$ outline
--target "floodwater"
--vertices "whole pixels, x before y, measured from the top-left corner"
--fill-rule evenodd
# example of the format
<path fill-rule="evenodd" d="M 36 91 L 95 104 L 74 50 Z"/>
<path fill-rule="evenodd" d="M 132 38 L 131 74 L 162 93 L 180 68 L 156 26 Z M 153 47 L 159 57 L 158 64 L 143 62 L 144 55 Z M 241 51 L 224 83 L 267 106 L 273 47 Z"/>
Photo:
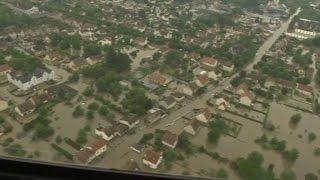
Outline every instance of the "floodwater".
<path fill-rule="evenodd" d="M 319 147 L 320 141 L 320 117 L 313 114 L 307 113 L 302 112 L 279 104 L 273 103 L 271 107 L 269 115 L 269 119 L 273 122 L 276 128 L 276 133 L 274 133 L 279 139 L 283 139 L 287 141 L 287 146 L 290 148 L 297 148 L 300 154 L 298 159 L 292 167 L 292 169 L 296 174 L 298 179 L 303 179 L 304 174 L 311 172 L 317 174 L 317 172 L 320 168 L 320 158 L 313 155 L 313 152 L 316 147 Z M 297 127 L 292 127 L 289 123 L 291 116 L 299 112 L 303 116 Z M 308 133 L 312 132 L 316 134 L 317 138 L 316 140 L 310 143 L 308 141 Z M 300 135 L 302 138 L 297 137 Z"/>

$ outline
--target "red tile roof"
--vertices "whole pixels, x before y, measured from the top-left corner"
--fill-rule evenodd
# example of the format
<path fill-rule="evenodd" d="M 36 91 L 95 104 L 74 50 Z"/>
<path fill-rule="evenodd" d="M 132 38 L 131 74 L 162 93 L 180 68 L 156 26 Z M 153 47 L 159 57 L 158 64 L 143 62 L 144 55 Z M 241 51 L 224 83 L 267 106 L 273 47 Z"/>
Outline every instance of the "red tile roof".
<path fill-rule="evenodd" d="M 157 163 L 161 157 L 162 155 L 162 153 L 154 151 L 155 150 L 147 150 L 144 155 L 144 158 L 143 159 L 150 162 L 154 164 L 158 164 Z"/>
<path fill-rule="evenodd" d="M 313 87 L 307 85 L 299 84 L 298 85 L 298 89 L 301 90 L 312 93 L 313 91 Z"/>
<path fill-rule="evenodd" d="M 168 144 L 173 146 L 178 140 L 178 135 L 173 133 L 169 131 L 165 131 L 165 132 L 162 137 L 162 141 L 163 141 Z"/>
<path fill-rule="evenodd" d="M 206 85 L 209 81 L 209 79 L 207 75 L 205 74 L 199 74 L 198 76 L 197 74 L 197 79 L 202 85 Z"/>
<path fill-rule="evenodd" d="M 205 108 L 201 109 L 199 114 L 203 114 L 204 115 L 206 119 L 210 119 L 212 117 L 212 113 L 209 108 Z"/>
<path fill-rule="evenodd" d="M 1 65 L 0 66 L 0 73 L 4 72 L 8 72 L 12 71 L 12 69 L 9 65 L 5 64 Z"/>

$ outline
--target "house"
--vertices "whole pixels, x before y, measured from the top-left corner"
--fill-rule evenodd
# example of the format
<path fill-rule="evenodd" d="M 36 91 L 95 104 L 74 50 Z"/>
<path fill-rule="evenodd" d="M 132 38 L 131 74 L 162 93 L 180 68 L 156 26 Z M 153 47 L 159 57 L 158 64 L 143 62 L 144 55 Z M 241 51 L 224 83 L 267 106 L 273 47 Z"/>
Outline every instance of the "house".
<path fill-rule="evenodd" d="M 269 88 L 273 86 L 275 86 L 275 79 L 271 77 L 268 77 L 265 82 L 264 85 L 264 87 Z"/>
<path fill-rule="evenodd" d="M 236 89 L 236 94 L 241 95 L 249 91 L 249 88 L 247 83 L 245 82 L 241 83 Z"/>
<path fill-rule="evenodd" d="M 12 69 L 9 65 L 5 64 L 1 65 L 0 66 L 0 76 L 2 76 L 6 75 L 6 74 L 11 72 L 12 70 Z"/>
<path fill-rule="evenodd" d="M 128 126 L 130 130 L 131 129 L 134 128 L 136 125 L 140 123 L 140 120 L 138 116 L 134 115 L 130 115 L 127 117 L 124 118 L 126 119 L 120 119 L 119 122 L 121 124 Z"/>
<path fill-rule="evenodd" d="M 162 137 L 162 142 L 161 140 L 162 144 L 163 144 L 171 148 L 175 148 L 178 142 L 178 135 L 173 133 L 169 131 L 165 131 L 165 132 Z"/>
<path fill-rule="evenodd" d="M 313 93 L 313 88 L 311 86 L 300 84 L 298 84 L 297 89 L 297 91 L 305 95 L 310 97 Z"/>
<path fill-rule="evenodd" d="M 161 86 L 165 86 L 169 83 L 170 83 L 172 79 L 171 78 L 164 75 L 157 71 L 153 73 L 149 75 L 148 74 L 148 79 L 151 83 Z"/>
<path fill-rule="evenodd" d="M 37 95 L 33 96 L 29 98 L 32 103 L 37 107 L 44 104 L 49 102 L 52 99 L 49 93 L 48 92 L 44 92 L 44 93 Z"/>
<path fill-rule="evenodd" d="M 47 81 L 55 79 L 54 78 L 54 71 L 48 69 L 36 68 L 36 70 L 31 74 L 22 74 L 21 72 L 13 71 L 7 74 L 7 78 L 9 82 L 10 82 L 22 90 L 27 90 L 37 85 Z"/>
<path fill-rule="evenodd" d="M 20 104 L 15 107 L 15 112 L 21 116 L 22 116 L 22 117 L 30 114 L 34 112 L 36 108 L 34 104 L 33 104 L 31 100 L 28 100 L 24 102 L 25 103 Z"/>
<path fill-rule="evenodd" d="M 229 106 L 230 108 L 230 104 L 223 98 L 218 98 L 216 101 L 215 105 L 216 105 L 219 110 L 223 110 L 223 111 L 227 109 Z"/>
<path fill-rule="evenodd" d="M 93 160 L 99 156 L 107 150 L 107 141 L 101 138 L 97 138 L 80 150 L 77 155 L 78 159 L 81 163 L 87 164 L 91 162 Z"/>
<path fill-rule="evenodd" d="M 130 149 L 131 149 L 136 152 L 139 153 L 143 152 L 143 150 L 144 150 L 146 146 L 143 144 L 138 143 L 136 144 L 135 144 L 131 146 L 130 145 Z"/>
<path fill-rule="evenodd" d="M 204 123 L 208 123 L 212 116 L 212 115 L 211 111 L 207 108 L 202 108 L 204 109 L 200 109 L 199 113 L 196 115 L 196 119 L 201 122 Z"/>
<path fill-rule="evenodd" d="M 147 115 L 146 119 L 149 123 L 153 123 L 167 116 L 167 114 L 162 110 L 158 108 L 153 108 L 149 110 Z"/>
<path fill-rule="evenodd" d="M 208 72 L 208 76 L 210 79 L 217 80 L 221 77 L 222 77 L 222 73 L 218 68 L 214 68 L 213 70 Z"/>
<path fill-rule="evenodd" d="M 201 67 L 204 69 L 211 70 L 217 66 L 218 62 L 217 60 L 211 57 L 202 57 L 204 58 L 200 59 Z"/>
<path fill-rule="evenodd" d="M 153 169 L 157 169 L 160 164 L 161 163 L 163 158 L 162 153 L 163 152 L 157 152 L 153 150 L 147 150 L 144 155 L 143 158 L 143 163 L 149 167 Z"/>
<path fill-rule="evenodd" d="M 242 94 L 240 98 L 240 104 L 247 106 L 251 106 L 254 99 L 254 97 L 250 92 L 246 92 Z"/>
<path fill-rule="evenodd" d="M 175 93 L 171 93 L 171 96 L 175 98 L 174 99 L 178 102 L 180 102 L 184 100 L 185 98 L 184 94 L 177 92 L 173 92 Z"/>
<path fill-rule="evenodd" d="M 296 87 L 296 83 L 294 83 L 294 82 L 283 79 L 276 79 L 276 84 L 280 87 L 282 87 L 291 89 L 295 89 Z"/>
<path fill-rule="evenodd" d="M 6 110 L 8 107 L 8 101 L 4 99 L 4 98 L 0 96 L 0 112 Z"/>
<path fill-rule="evenodd" d="M 189 84 L 189 86 L 184 87 L 182 91 L 184 94 L 190 97 L 194 96 L 199 90 L 201 88 L 194 82 L 193 82 Z"/>
<path fill-rule="evenodd" d="M 200 124 L 199 121 L 194 120 L 190 121 L 184 128 L 184 131 L 192 135 L 196 135 L 200 128 Z"/>
<path fill-rule="evenodd" d="M 224 62 L 222 66 L 222 70 L 224 71 L 231 72 L 234 70 L 234 64 L 230 62 Z"/>
<path fill-rule="evenodd" d="M 95 134 L 100 137 L 107 141 L 109 141 L 116 137 L 118 135 L 120 136 L 118 132 L 118 130 L 116 126 L 112 126 L 108 127 L 98 126 L 95 130 Z"/>
<path fill-rule="evenodd" d="M 204 87 L 209 83 L 209 79 L 207 75 L 208 74 L 200 74 L 196 76 L 196 80 L 195 81 L 196 85 L 200 87 Z"/>
<path fill-rule="evenodd" d="M 174 107 L 177 103 L 175 100 L 176 99 L 172 96 L 166 96 L 163 100 L 159 102 L 159 105 L 167 110 L 168 110 Z"/>

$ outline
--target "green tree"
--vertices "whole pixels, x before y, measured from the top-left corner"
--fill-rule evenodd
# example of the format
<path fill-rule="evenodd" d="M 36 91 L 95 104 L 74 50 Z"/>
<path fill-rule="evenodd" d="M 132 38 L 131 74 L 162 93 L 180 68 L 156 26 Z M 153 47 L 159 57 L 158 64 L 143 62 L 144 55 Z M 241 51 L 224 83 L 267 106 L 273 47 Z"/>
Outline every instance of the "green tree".
<path fill-rule="evenodd" d="M 99 55 L 101 51 L 100 48 L 101 47 L 97 44 L 93 42 L 87 42 L 89 43 L 85 43 L 84 46 L 84 56 L 87 57 Z"/>
<path fill-rule="evenodd" d="M 152 102 L 145 94 L 144 90 L 139 88 L 135 88 L 131 89 L 121 103 L 123 107 L 126 111 L 134 114 L 141 115 L 145 114 L 151 107 L 152 109 Z"/>
<path fill-rule="evenodd" d="M 89 110 L 95 111 L 99 109 L 99 104 L 97 102 L 93 102 L 89 104 L 88 107 Z"/>
<path fill-rule="evenodd" d="M 76 105 L 76 107 L 72 114 L 75 118 L 77 118 L 84 115 L 84 111 L 85 112 L 83 108 L 82 107 L 78 105 L 77 107 Z"/>
<path fill-rule="evenodd" d="M 228 178 L 228 174 L 227 171 L 223 170 L 225 169 L 220 168 L 217 173 L 217 177 L 220 178 L 226 178 L 224 179 Z"/>
<path fill-rule="evenodd" d="M 89 121 L 90 120 L 94 119 L 94 111 L 89 110 L 86 115 L 86 117 Z"/>
<path fill-rule="evenodd" d="M 299 152 L 298 150 L 294 148 L 294 149 L 289 150 L 285 151 L 283 155 L 284 155 L 285 159 L 290 162 L 293 163 L 297 160 L 299 156 Z"/>
<path fill-rule="evenodd" d="M 300 121 L 302 117 L 301 114 L 298 113 L 298 114 L 293 115 L 290 120 L 291 123 L 297 125 Z"/>
<path fill-rule="evenodd" d="M 296 176 L 294 172 L 291 170 L 287 170 L 289 169 L 285 170 L 282 172 L 280 176 L 280 180 L 296 180 Z"/>
<path fill-rule="evenodd" d="M 72 74 L 68 77 L 68 81 L 73 83 L 74 82 L 78 82 L 80 78 L 79 73 L 76 72 Z"/>
<path fill-rule="evenodd" d="M 211 130 L 208 134 L 208 139 L 210 143 L 218 143 L 219 140 L 221 136 L 221 132 L 218 130 Z"/>
<path fill-rule="evenodd" d="M 308 134 L 308 138 L 309 142 L 311 142 L 315 140 L 316 138 L 316 134 L 312 132 Z"/>
<path fill-rule="evenodd" d="M 46 139 L 54 134 L 54 129 L 50 126 L 39 123 L 39 124 L 36 125 L 35 130 L 33 137 L 33 138 L 38 139 Z"/>
<path fill-rule="evenodd" d="M 118 52 L 112 48 L 110 48 L 107 53 L 106 59 L 105 66 L 116 72 L 126 72 L 130 71 L 131 67 L 131 62 L 132 62 L 128 55 Z"/>
<path fill-rule="evenodd" d="M 311 173 L 307 173 L 306 175 L 305 173 L 305 180 L 318 180 L 318 178 L 315 174 Z"/>
<path fill-rule="evenodd" d="M 169 52 L 169 53 L 165 55 L 165 64 L 170 67 L 178 67 L 182 65 L 185 61 L 183 57 L 183 54 L 179 51 L 173 51 Z"/>

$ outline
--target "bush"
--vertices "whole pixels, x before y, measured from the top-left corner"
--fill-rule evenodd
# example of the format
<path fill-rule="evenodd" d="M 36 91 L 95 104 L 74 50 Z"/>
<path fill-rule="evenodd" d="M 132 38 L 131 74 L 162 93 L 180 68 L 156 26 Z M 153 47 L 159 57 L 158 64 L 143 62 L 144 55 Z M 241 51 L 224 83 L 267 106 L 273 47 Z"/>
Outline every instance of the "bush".
<path fill-rule="evenodd" d="M 88 87 L 84 90 L 83 95 L 87 97 L 93 96 L 94 92 L 94 89 L 92 87 Z"/>
<path fill-rule="evenodd" d="M 94 119 L 94 111 L 91 111 L 91 110 L 87 112 L 86 117 L 87 120 L 91 120 Z"/>
<path fill-rule="evenodd" d="M 315 140 L 316 138 L 316 134 L 314 133 L 310 133 L 309 132 L 308 137 L 309 142 L 311 142 Z"/>
<path fill-rule="evenodd" d="M 54 134 L 54 129 L 50 126 L 49 125 L 37 124 L 35 130 L 33 137 L 35 139 L 46 139 Z"/>
<path fill-rule="evenodd" d="M 307 173 L 306 175 L 305 173 L 305 180 L 318 180 L 318 178 L 315 174 L 311 173 Z"/>
<path fill-rule="evenodd" d="M 152 133 L 146 133 L 148 134 L 144 134 L 142 138 L 141 138 L 139 142 L 140 144 L 144 144 L 151 140 L 154 136 Z"/>
<path fill-rule="evenodd" d="M 298 159 L 299 155 L 299 154 L 298 150 L 294 148 L 295 149 L 288 150 L 283 153 L 284 158 L 288 161 L 292 163 L 293 163 Z"/>
<path fill-rule="evenodd" d="M 99 108 L 99 104 L 95 102 L 94 102 L 92 103 L 91 103 L 88 105 L 88 109 L 94 111 L 98 110 Z"/>
<path fill-rule="evenodd" d="M 228 178 L 228 174 L 227 171 L 223 170 L 225 169 L 220 168 L 217 173 L 217 177 L 220 178 Z"/>
<path fill-rule="evenodd" d="M 15 140 L 11 137 L 8 138 L 6 138 L 2 144 L 2 146 L 6 147 L 7 146 Z"/>
<path fill-rule="evenodd" d="M 76 107 L 72 114 L 73 116 L 73 117 L 77 118 L 84 115 L 84 109 L 80 106 L 79 105 L 77 106 Z"/>
<path fill-rule="evenodd" d="M 280 178 L 282 180 L 296 180 L 296 176 L 294 172 L 290 170 L 285 170 L 281 173 Z"/>
<path fill-rule="evenodd" d="M 22 157 L 26 155 L 26 151 L 22 148 L 22 146 L 18 144 L 13 144 L 15 145 L 11 145 L 5 148 L 4 151 L 8 153 L 9 155 L 13 156 Z"/>
<path fill-rule="evenodd" d="M 292 116 L 290 120 L 291 123 L 297 125 L 300 121 L 302 117 L 301 114 L 296 114 Z"/>
<path fill-rule="evenodd" d="M 55 144 L 51 144 L 52 148 L 56 150 L 67 158 L 67 159 L 72 160 L 73 160 L 73 155 L 67 151 L 63 149 L 57 145 Z"/>
<path fill-rule="evenodd" d="M 316 148 L 314 151 L 314 155 L 316 156 L 320 156 L 320 148 Z"/>

